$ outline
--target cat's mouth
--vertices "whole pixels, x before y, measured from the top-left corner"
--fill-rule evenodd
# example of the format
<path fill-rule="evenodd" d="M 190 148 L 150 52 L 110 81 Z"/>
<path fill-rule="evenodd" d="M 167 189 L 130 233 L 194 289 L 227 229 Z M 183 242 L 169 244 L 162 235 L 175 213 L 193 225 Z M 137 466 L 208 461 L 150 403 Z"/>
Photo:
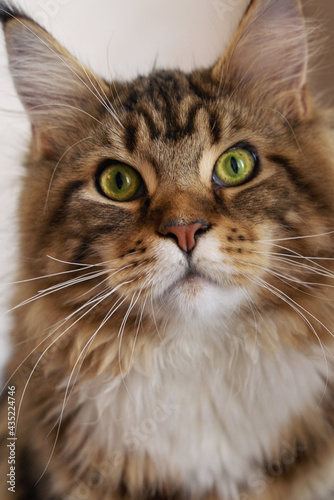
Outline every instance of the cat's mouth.
<path fill-rule="evenodd" d="M 194 291 L 198 288 L 198 292 L 202 287 L 202 286 L 206 284 L 217 285 L 213 280 L 192 268 L 189 268 L 186 273 L 181 279 L 176 282 L 176 286 L 187 287 L 192 287 Z"/>
<path fill-rule="evenodd" d="M 168 318 L 173 310 L 177 321 L 183 320 L 189 327 L 189 321 L 205 322 L 209 316 L 213 322 L 215 317 L 220 322 L 222 317 L 230 313 L 233 308 L 243 300 L 244 296 L 237 287 L 232 287 L 219 282 L 208 274 L 196 270 L 196 268 L 190 267 L 185 269 L 181 276 L 175 277 L 175 281 L 163 292 L 164 300 L 159 302 L 159 311 L 166 311 Z"/>
<path fill-rule="evenodd" d="M 164 296 L 172 298 L 178 303 L 183 302 L 184 299 L 189 304 L 198 298 L 202 293 L 207 285 L 213 285 L 213 281 L 192 269 L 188 269 L 184 275 L 175 280 L 175 282 L 165 291 Z"/>
<path fill-rule="evenodd" d="M 181 278 L 181 282 L 190 282 L 208 281 L 208 279 L 196 271 L 190 268 L 183 278 Z"/>
<path fill-rule="evenodd" d="M 179 277 L 176 277 L 175 281 L 165 290 L 164 294 L 168 294 L 177 291 L 181 291 L 193 295 L 201 291 L 204 285 L 209 283 L 213 284 L 212 280 L 190 267 L 191 268 L 187 269 L 183 275 Z"/>

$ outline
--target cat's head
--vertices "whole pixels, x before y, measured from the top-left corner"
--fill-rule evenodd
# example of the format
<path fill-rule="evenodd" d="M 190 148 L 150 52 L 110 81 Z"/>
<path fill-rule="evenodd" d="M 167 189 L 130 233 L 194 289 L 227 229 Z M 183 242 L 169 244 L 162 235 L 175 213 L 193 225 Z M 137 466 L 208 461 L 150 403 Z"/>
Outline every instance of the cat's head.
<path fill-rule="evenodd" d="M 305 300 L 305 288 L 309 282 L 318 283 L 327 279 L 314 262 L 301 257 L 330 257 L 333 201 L 333 162 L 324 121 L 312 103 L 307 86 L 308 51 L 306 31 L 299 1 L 293 0 L 253 0 L 229 48 L 214 67 L 187 74 L 180 71 L 157 71 L 128 83 L 103 81 L 77 61 L 47 33 L 30 19 L 4 9 L 3 19 L 11 70 L 16 88 L 31 120 L 32 137 L 23 184 L 20 213 L 22 236 L 21 245 L 22 279 L 51 275 L 46 281 L 46 297 L 65 309 L 93 306 L 89 314 L 107 322 L 115 308 L 130 317 L 150 316 L 152 321 L 175 321 L 194 324 L 219 326 L 228 317 L 277 308 L 294 309 L 296 300 Z M 30 295 L 42 286 L 33 282 L 29 284 Z"/>

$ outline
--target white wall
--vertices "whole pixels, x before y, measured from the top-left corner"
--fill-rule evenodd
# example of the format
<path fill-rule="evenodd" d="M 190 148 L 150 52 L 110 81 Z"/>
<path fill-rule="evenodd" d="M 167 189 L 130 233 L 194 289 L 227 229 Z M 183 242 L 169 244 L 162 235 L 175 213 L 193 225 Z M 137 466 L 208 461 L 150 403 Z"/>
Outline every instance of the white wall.
<path fill-rule="evenodd" d="M 126 78 L 150 71 L 154 64 L 158 67 L 178 67 L 188 70 L 194 67 L 211 64 L 226 47 L 250 0 L 22 0 L 9 3 L 19 6 L 50 31 L 75 55 L 103 76 Z M 29 124 L 15 94 L 7 69 L 3 35 L 0 39 L 0 368 L 8 354 L 7 333 L 10 329 L 10 315 L 6 314 L 8 307 L 8 298 L 16 285 L 5 284 L 13 280 L 16 257 L 15 251 L 16 233 L 15 209 L 21 173 L 20 160 L 28 142 L 29 134 Z"/>

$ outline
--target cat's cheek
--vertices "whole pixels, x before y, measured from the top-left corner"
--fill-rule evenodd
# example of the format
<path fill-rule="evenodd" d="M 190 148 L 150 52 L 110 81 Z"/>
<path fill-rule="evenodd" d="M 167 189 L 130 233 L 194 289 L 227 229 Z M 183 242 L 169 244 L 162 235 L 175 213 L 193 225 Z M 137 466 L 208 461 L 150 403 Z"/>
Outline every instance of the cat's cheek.
<path fill-rule="evenodd" d="M 212 232 L 201 237 L 194 251 L 192 258 L 191 263 L 195 270 L 212 282 L 217 283 L 225 287 L 230 285 L 235 275 L 235 264 L 232 256 L 228 254 L 222 246 L 220 236 Z"/>
<path fill-rule="evenodd" d="M 153 243 L 152 248 L 150 252 L 155 260 L 155 267 L 149 270 L 149 275 L 151 279 L 152 287 L 152 296 L 159 299 L 160 298 L 186 276 L 188 267 L 188 262 L 187 258 L 172 241 L 159 239 L 159 241 Z"/>

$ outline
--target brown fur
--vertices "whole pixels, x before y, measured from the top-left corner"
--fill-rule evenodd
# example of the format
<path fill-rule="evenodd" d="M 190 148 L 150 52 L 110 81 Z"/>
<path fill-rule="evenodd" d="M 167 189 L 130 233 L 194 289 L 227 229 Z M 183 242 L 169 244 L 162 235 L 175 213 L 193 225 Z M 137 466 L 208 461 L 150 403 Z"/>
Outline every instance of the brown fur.
<path fill-rule="evenodd" d="M 163 319 L 153 319 L 145 305 L 152 291 L 147 275 L 159 273 L 159 257 L 155 246 L 165 239 L 160 228 L 169 221 L 185 224 L 200 220 L 208 221 L 210 234 L 219 241 L 222 259 L 234 266 L 232 278 L 212 265 L 210 279 L 224 286 L 234 283 L 251 289 L 258 321 L 257 338 L 269 355 L 281 344 L 307 354 L 319 342 L 332 350 L 333 288 L 333 191 L 334 179 L 332 133 L 326 114 L 318 110 L 306 91 L 305 33 L 302 21 L 296 30 L 298 37 L 286 41 L 296 49 L 288 62 L 285 51 L 277 63 L 277 72 L 257 82 L 259 69 L 270 62 L 252 57 L 245 75 L 243 63 L 246 44 L 260 46 L 254 35 L 263 15 L 260 0 L 254 1 L 227 52 L 214 68 L 187 73 L 158 71 L 129 83 L 107 83 L 82 68 L 51 36 L 25 17 L 5 18 L 5 32 L 15 84 L 32 122 L 32 142 L 28 153 L 20 207 L 21 251 L 15 307 L 46 290 L 41 297 L 15 309 L 15 327 L 12 334 L 15 351 L 6 371 L 23 402 L 18 423 L 18 457 L 31 457 L 31 484 L 38 479 L 52 455 L 46 474 L 34 491 L 36 498 L 55 500 L 189 499 L 180 478 L 166 476 L 163 484 L 158 483 L 156 466 L 148 456 L 140 458 L 135 455 L 110 456 L 91 442 L 88 428 L 84 443 L 74 433 L 76 415 L 80 408 L 78 386 L 103 374 L 111 379 L 129 372 L 136 356 L 144 356 L 149 374 L 153 352 L 160 343 L 156 328 L 165 326 Z M 240 484 L 240 498 L 247 500 L 300 500 L 309 492 L 307 478 L 323 477 L 333 456 L 333 390 L 330 384 L 322 403 L 297 416 L 290 426 L 279 431 L 280 439 L 267 462 L 258 464 L 260 489 Z M 116 159 L 136 168 L 145 181 L 146 194 L 133 201 L 120 204 L 101 197 L 94 184 L 99 165 L 107 159 Z M 222 189 L 212 183 L 212 168 L 223 151 L 246 140 L 260 153 L 259 173 L 248 183 L 232 189 Z M 60 80 L 46 92 L 44 82 L 35 84 L 45 90 L 45 102 L 38 108 L 39 94 L 28 95 L 24 61 L 17 57 L 22 36 L 26 41 L 26 61 L 35 61 L 28 44 L 36 45 L 36 35 L 53 48 L 53 54 L 42 43 L 39 57 L 49 56 L 49 77 Z M 76 315 L 59 329 L 54 327 L 97 295 L 117 289 L 75 324 Z M 238 324 L 248 329 L 250 309 L 246 303 L 239 311 Z M 120 349 L 119 334 L 133 297 L 139 297 L 126 321 Z M 51 294 L 51 288 L 75 277 L 78 282 Z M 223 500 L 213 490 L 194 500 Z M 283 443 L 291 443 L 288 465 L 282 458 Z M 112 307 L 118 307 L 109 323 L 102 323 Z M 282 469 L 275 478 L 270 464 L 278 462 Z M 84 282 L 79 281 L 91 272 L 105 272 Z M 2 479 L 1 500 L 10 498 Z M 63 381 L 71 375 L 70 398 Z M 275 57 L 280 53 L 274 38 L 271 48 Z M 1 478 L 5 477 L 6 460 L 2 455 Z M 290 69 L 289 74 L 280 72 L 284 60 Z M 292 13 L 300 4 L 290 0 Z M 135 335 L 141 315 L 141 335 Z M 265 288 L 258 284 L 262 279 L 269 285 Z M 197 294 L 195 284 L 188 294 Z M 6 421 L 6 406 L 0 421 Z M 27 498 L 18 491 L 15 498 Z M 95 99 L 97 88 L 102 98 Z M 325 260 L 310 262 L 311 257 Z"/>

